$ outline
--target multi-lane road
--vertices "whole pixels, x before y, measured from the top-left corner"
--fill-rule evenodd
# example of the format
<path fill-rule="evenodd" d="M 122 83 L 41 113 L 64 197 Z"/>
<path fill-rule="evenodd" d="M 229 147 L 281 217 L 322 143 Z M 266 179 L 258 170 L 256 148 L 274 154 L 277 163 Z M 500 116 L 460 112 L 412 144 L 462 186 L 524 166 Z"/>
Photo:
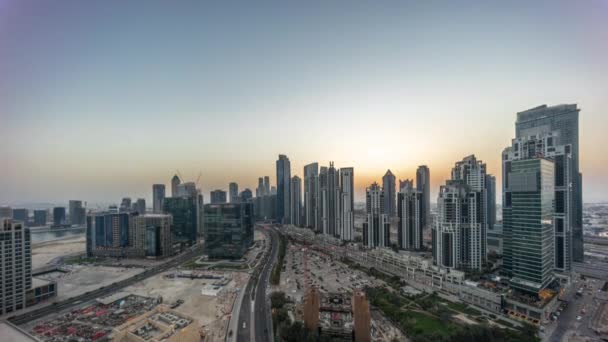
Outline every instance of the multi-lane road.
<path fill-rule="evenodd" d="M 181 264 L 201 254 L 202 254 L 202 245 L 197 244 L 181 254 L 160 265 L 148 269 L 129 278 L 95 290 L 76 296 L 67 299 L 60 302 L 56 302 L 51 305 L 45 306 L 35 310 L 15 316 L 10 317 L 8 320 L 14 324 L 19 325 L 41 318 L 51 313 L 55 313 L 92 300 L 96 298 L 103 297 L 115 292 L 123 288 L 168 270 Z"/>
<path fill-rule="evenodd" d="M 268 286 L 270 274 L 278 256 L 278 236 L 275 230 L 267 226 L 265 228 L 270 238 L 270 252 L 265 257 L 259 268 L 254 271 L 251 278 L 246 287 L 238 315 L 238 329 L 236 335 L 237 342 L 246 341 L 253 341 L 260 342 L 272 340 L 272 330 L 270 313 L 266 296 L 266 290 Z"/>

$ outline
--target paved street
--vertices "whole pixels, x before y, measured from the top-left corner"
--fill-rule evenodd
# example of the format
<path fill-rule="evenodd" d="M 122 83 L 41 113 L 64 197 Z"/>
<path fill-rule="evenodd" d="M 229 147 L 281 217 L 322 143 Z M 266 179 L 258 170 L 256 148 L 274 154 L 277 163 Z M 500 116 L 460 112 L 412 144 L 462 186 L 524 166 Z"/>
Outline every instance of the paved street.
<path fill-rule="evenodd" d="M 241 306 L 239 311 L 238 322 L 237 341 L 241 342 L 250 341 L 271 341 L 270 330 L 271 332 L 269 307 L 267 307 L 266 295 L 266 291 L 269 281 L 269 277 L 276 260 L 278 253 L 278 237 L 276 232 L 270 228 L 266 228 L 269 234 L 271 243 L 271 249 L 270 256 L 262 266 L 262 270 L 258 269 L 259 275 L 257 287 L 255 283 L 255 271 L 247 285 Z M 255 286 L 255 293 L 254 302 L 251 301 L 253 291 Z"/>
<path fill-rule="evenodd" d="M 568 341 L 570 335 L 574 333 L 591 337 L 596 335 L 589 327 L 589 323 L 598 307 L 600 301 L 597 297 L 599 291 L 604 282 L 600 280 L 591 279 L 585 280 L 577 280 L 563 298 L 569 302 L 568 307 L 562 311 L 556 322 L 551 322 L 546 330 L 545 340 L 555 342 Z M 584 289 L 583 296 L 577 298 L 576 291 L 581 287 Z M 577 316 L 582 317 L 577 321 Z"/>

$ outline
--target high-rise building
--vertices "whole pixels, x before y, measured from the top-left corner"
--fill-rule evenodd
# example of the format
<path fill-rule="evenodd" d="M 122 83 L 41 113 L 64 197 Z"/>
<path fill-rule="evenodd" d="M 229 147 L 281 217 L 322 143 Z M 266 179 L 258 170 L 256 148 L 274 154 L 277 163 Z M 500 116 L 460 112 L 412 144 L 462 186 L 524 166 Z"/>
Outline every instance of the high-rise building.
<path fill-rule="evenodd" d="M 413 250 L 418 250 L 422 248 L 423 244 L 423 217 L 424 213 L 423 202 L 423 193 L 413 188 L 411 181 L 400 183 L 401 188 L 397 196 L 397 211 L 399 220 L 398 227 L 398 244 L 400 249 Z"/>
<path fill-rule="evenodd" d="M 196 188 L 196 184 L 193 182 L 182 182 L 184 183 L 180 183 L 177 187 L 177 197 L 186 197 L 193 198 L 197 196 L 199 192 Z"/>
<path fill-rule="evenodd" d="M 508 164 L 506 172 L 505 209 L 503 213 L 503 253 L 508 255 L 507 271 L 511 277 L 510 284 L 512 288 L 528 293 L 537 294 L 549 284 L 554 278 L 554 222 L 555 178 L 554 162 L 540 157 L 529 159 L 515 160 Z"/>
<path fill-rule="evenodd" d="M 165 189 L 165 185 L 163 184 L 153 184 L 153 212 L 156 213 L 162 213 L 163 202 L 166 196 Z"/>
<path fill-rule="evenodd" d="M 13 210 L 13 217 L 12 215 L 13 220 L 19 221 L 22 222 L 25 227 L 29 226 L 28 225 L 29 217 L 29 210 L 25 208 L 16 208 L 14 209 Z"/>
<path fill-rule="evenodd" d="M 115 257 L 144 256 L 143 250 L 135 248 L 138 243 L 135 229 L 133 223 L 133 218 L 138 216 L 128 212 L 93 212 L 86 216 L 86 250 L 87 256 L 110 256 Z"/>
<path fill-rule="evenodd" d="M 13 212 L 11 207 L 7 206 L 0 206 L 0 219 L 3 218 L 12 218 L 13 216 Z"/>
<path fill-rule="evenodd" d="M 277 188 L 275 186 L 271 186 L 270 189 L 270 195 L 277 195 Z"/>
<path fill-rule="evenodd" d="M 555 195 L 553 223 L 554 259 L 555 271 L 559 272 L 558 276 L 567 276 L 572 269 L 573 253 L 573 234 L 575 193 L 572 185 L 576 176 L 573 172 L 572 153 L 571 144 L 563 145 L 559 136 L 560 132 L 557 131 L 538 135 L 513 139 L 511 147 L 506 148 L 503 153 L 503 218 L 504 222 L 503 231 L 507 236 L 503 246 L 504 251 L 503 269 L 509 274 L 512 267 L 513 250 L 511 244 L 513 240 L 512 227 L 516 222 L 512 212 L 512 194 L 509 188 L 509 175 L 514 161 L 532 159 L 542 157 L 553 162 Z"/>
<path fill-rule="evenodd" d="M 246 251 L 253 243 L 253 207 L 252 203 L 224 203 L 222 204 L 208 204 L 204 206 L 204 221 L 205 251 L 210 258 L 226 258 L 237 259 L 242 258 Z"/>
<path fill-rule="evenodd" d="M 431 224 L 430 203 L 430 173 L 429 169 L 426 165 L 422 165 L 417 168 L 416 174 L 416 190 L 422 193 L 422 212 L 423 210 L 422 219 L 422 223 L 423 229 L 429 229 Z"/>
<path fill-rule="evenodd" d="M 269 176 L 264 176 L 263 184 L 264 186 L 264 194 L 266 195 L 270 195 L 274 193 L 271 193 L 270 181 Z"/>
<path fill-rule="evenodd" d="M 230 203 L 236 203 L 240 201 L 239 196 L 238 184 L 236 182 L 232 182 L 230 183 L 229 184 L 229 195 Z"/>
<path fill-rule="evenodd" d="M 227 194 L 224 190 L 217 189 L 210 192 L 210 198 L 211 204 L 216 204 L 227 203 Z"/>
<path fill-rule="evenodd" d="M 258 185 L 256 189 L 256 197 L 261 197 L 266 195 L 264 186 L 263 177 L 259 177 L 258 180 Z"/>
<path fill-rule="evenodd" d="M 290 213 L 290 223 L 296 226 L 301 226 L 302 209 L 302 181 L 297 175 L 292 177 L 290 193 L 291 197 L 290 202 L 291 206 Z"/>
<path fill-rule="evenodd" d="M 578 121 L 580 109 L 574 104 L 563 104 L 550 107 L 543 105 L 521 112 L 517 113 L 516 130 L 516 138 L 538 136 L 549 133 L 553 133 L 557 138 L 555 144 L 565 146 L 570 145 L 570 152 L 572 160 L 571 172 L 572 182 L 572 257 L 574 262 L 583 262 L 584 257 L 583 242 L 583 234 L 582 211 L 583 206 L 582 191 L 582 177 L 579 166 L 579 126 Z"/>
<path fill-rule="evenodd" d="M 67 221 L 66 218 L 66 211 L 65 207 L 54 207 L 53 210 L 53 225 L 56 226 L 60 226 L 65 225 Z"/>
<path fill-rule="evenodd" d="M 177 197 L 178 195 L 178 187 L 181 183 L 180 176 L 179 178 L 177 174 L 175 175 L 174 175 L 171 181 L 171 193 L 172 197 Z"/>
<path fill-rule="evenodd" d="M 488 225 L 489 230 L 493 229 L 496 222 L 496 178 L 492 175 L 486 175 L 485 184 L 486 189 L 487 193 L 487 214 L 486 214 Z"/>
<path fill-rule="evenodd" d="M 366 211 L 367 217 L 363 227 L 363 245 L 369 248 L 384 247 L 390 247 L 390 224 L 388 216 L 384 212 L 385 205 L 383 189 L 375 182 L 366 189 Z"/>
<path fill-rule="evenodd" d="M 247 188 L 240 192 L 240 193 L 238 197 L 238 201 L 234 203 L 241 202 L 251 202 L 253 198 L 253 194 L 251 190 L 248 188 Z"/>
<path fill-rule="evenodd" d="M 132 210 L 132 201 L 130 197 L 126 197 L 122 198 L 119 210 L 121 212 L 128 212 Z"/>
<path fill-rule="evenodd" d="M 321 171 L 319 175 L 319 211 L 321 218 L 321 232 L 326 235 L 329 235 L 333 237 L 339 237 L 341 227 L 340 208 L 340 184 L 339 173 L 335 168 L 333 162 L 330 162 L 329 168 L 325 167 L 321 167 Z"/>
<path fill-rule="evenodd" d="M 26 293 L 32 288 L 31 267 L 31 244 L 30 231 L 20 222 L 5 218 L 1 220 L 0 257 L 0 266 L 2 270 L 0 280 L 0 316 L 26 307 Z"/>
<path fill-rule="evenodd" d="M 280 155 L 276 163 L 277 191 L 277 219 L 283 223 L 289 223 L 290 215 L 290 186 L 291 178 L 290 161 L 286 155 Z"/>
<path fill-rule="evenodd" d="M 34 226 L 45 226 L 47 223 L 48 210 L 44 209 L 37 209 L 35 210 L 34 211 Z"/>
<path fill-rule="evenodd" d="M 148 257 L 169 257 L 172 253 L 172 236 L 171 232 L 172 216 L 165 214 L 146 214 L 133 217 L 134 240 L 133 247 L 137 249 L 143 254 Z"/>
<path fill-rule="evenodd" d="M 382 179 L 383 183 L 384 199 L 384 211 L 386 215 L 390 218 L 396 216 L 396 206 L 395 202 L 396 198 L 396 178 L 389 169 L 385 174 Z"/>
<path fill-rule="evenodd" d="M 189 197 L 174 197 L 165 199 L 164 204 L 163 211 L 168 214 L 172 215 L 173 219 L 171 229 L 172 233 L 172 237 L 174 241 L 188 244 L 192 244 L 196 243 L 198 234 L 202 226 L 202 223 L 200 207 L 202 204 L 198 196 L 193 198 Z"/>
<path fill-rule="evenodd" d="M 451 179 L 441 186 L 438 201 L 438 209 L 437 220 L 432 230 L 434 263 L 444 268 L 454 268 L 467 271 L 481 271 L 487 260 L 486 244 L 488 221 L 487 217 L 488 207 L 488 199 L 486 185 L 486 164 L 476 159 L 474 155 L 470 155 L 455 164 L 451 174 Z"/>
<path fill-rule="evenodd" d="M 304 225 L 309 228 L 318 231 L 321 226 L 320 224 L 319 205 L 319 170 L 318 163 L 315 162 L 304 166 Z"/>
<path fill-rule="evenodd" d="M 146 204 L 145 199 L 139 197 L 135 203 L 135 211 L 141 215 L 145 214 L 146 212 Z"/>
<path fill-rule="evenodd" d="M 68 205 L 69 211 L 69 221 L 71 225 L 84 225 L 86 217 L 86 212 L 84 207 L 82 201 L 78 200 L 70 200 Z"/>
<path fill-rule="evenodd" d="M 340 194 L 339 192 L 340 200 L 339 209 L 340 223 L 341 225 L 339 235 L 341 240 L 346 241 L 352 241 L 354 238 L 354 168 L 350 167 L 345 168 L 340 168 Z"/>

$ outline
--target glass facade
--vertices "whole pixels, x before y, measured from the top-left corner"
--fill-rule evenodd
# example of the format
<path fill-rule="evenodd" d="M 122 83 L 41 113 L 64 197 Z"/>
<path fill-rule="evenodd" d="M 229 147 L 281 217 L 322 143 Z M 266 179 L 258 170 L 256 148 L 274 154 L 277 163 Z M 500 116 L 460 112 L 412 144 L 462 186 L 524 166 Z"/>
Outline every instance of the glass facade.
<path fill-rule="evenodd" d="M 204 206 L 204 224 L 205 250 L 210 258 L 220 258 L 237 259 L 241 258 L 253 243 L 253 207 L 252 203 L 236 203 L 232 204 L 208 204 Z"/>
<path fill-rule="evenodd" d="M 554 187 L 554 163 L 548 160 L 538 158 L 511 162 L 511 171 L 508 175 L 509 189 L 511 193 L 511 207 L 504 212 L 503 232 L 505 239 L 505 255 L 508 249 L 511 276 L 511 286 L 522 291 L 533 293 L 537 293 L 548 285 L 553 278 L 554 259 L 553 232 L 553 220 L 555 192 Z"/>
<path fill-rule="evenodd" d="M 163 206 L 164 208 L 164 212 L 173 216 L 173 223 L 171 228 L 173 239 L 177 242 L 196 243 L 197 237 L 198 220 L 197 217 L 198 213 L 197 202 L 195 198 L 179 197 L 174 197 L 170 198 L 165 198 Z"/>

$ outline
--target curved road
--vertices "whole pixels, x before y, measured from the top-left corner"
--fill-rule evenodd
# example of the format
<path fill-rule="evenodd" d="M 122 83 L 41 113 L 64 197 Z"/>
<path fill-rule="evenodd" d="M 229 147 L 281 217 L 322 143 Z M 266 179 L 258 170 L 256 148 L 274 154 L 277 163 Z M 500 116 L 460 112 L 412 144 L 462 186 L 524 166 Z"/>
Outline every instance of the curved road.
<path fill-rule="evenodd" d="M 268 287 L 270 274 L 278 256 L 278 237 L 276 232 L 272 229 L 267 229 L 270 235 L 271 245 L 271 251 L 265 262 L 257 280 L 257 284 L 255 284 L 255 272 L 252 276 L 246 287 L 243 302 L 240 307 L 237 336 L 237 342 L 254 341 L 258 342 L 267 341 L 272 341 L 271 330 L 270 308 L 267 306 L 266 289 Z M 252 291 L 255 291 L 255 296 L 253 301 L 251 300 L 252 296 Z"/>

